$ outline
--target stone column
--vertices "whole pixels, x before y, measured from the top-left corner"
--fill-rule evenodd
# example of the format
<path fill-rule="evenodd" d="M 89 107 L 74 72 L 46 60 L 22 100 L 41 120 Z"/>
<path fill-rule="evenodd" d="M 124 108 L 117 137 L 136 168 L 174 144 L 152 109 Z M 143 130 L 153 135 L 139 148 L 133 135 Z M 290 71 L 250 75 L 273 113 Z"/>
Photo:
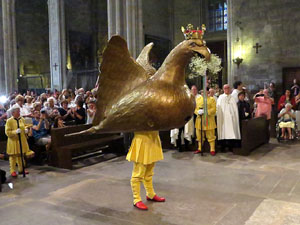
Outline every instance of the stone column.
<path fill-rule="evenodd" d="M 138 0 L 137 11 L 137 27 L 138 33 L 137 42 L 137 46 L 138 56 L 139 54 L 145 45 L 145 41 L 143 29 L 143 16 L 142 1 L 144 0 Z"/>
<path fill-rule="evenodd" d="M 4 60 L 3 37 L 3 25 L 2 14 L 2 10 L 0 10 L 0 43 L 0 82 L 0 95 L 5 95 L 6 93 L 6 85 L 4 81 L 5 81 L 4 64 Z M 1 6 L 2 4 L 2 2 L 0 2 Z"/>
<path fill-rule="evenodd" d="M 112 35 L 118 34 L 127 40 L 128 48 L 132 56 L 135 57 L 139 54 L 144 45 L 143 23 L 142 16 L 142 0 L 107 0 L 108 12 L 108 35 L 110 39 Z"/>
<path fill-rule="evenodd" d="M 116 34 L 121 35 L 123 35 L 123 25 L 122 21 L 123 15 L 123 9 L 122 0 L 115 0 L 115 20 L 116 30 Z"/>
<path fill-rule="evenodd" d="M 49 39 L 50 61 L 51 88 L 52 90 L 56 89 L 61 90 L 62 88 L 66 88 L 67 84 L 66 83 L 66 41 L 64 11 L 64 1 L 58 0 L 48 0 L 48 4 L 49 26 Z"/>
<path fill-rule="evenodd" d="M 228 14 L 228 18 L 227 37 L 227 49 L 228 67 L 228 78 L 227 83 L 232 86 L 234 81 L 234 70 L 236 65 L 233 64 L 233 46 L 234 38 L 233 29 L 234 25 L 233 18 L 233 6 L 232 4 L 233 0 L 229 0 L 227 2 Z"/>
<path fill-rule="evenodd" d="M 128 0 L 126 1 L 126 5 L 127 31 L 127 39 L 129 50 L 134 58 L 136 58 L 137 57 L 144 46 L 144 40 L 142 12 L 142 0 Z"/>
<path fill-rule="evenodd" d="M 17 89 L 18 64 L 17 63 L 17 46 L 16 35 L 15 12 L 15 0 L 2 0 L 2 15 L 3 37 L 3 57 L 4 73 L 5 83 L 4 81 L 5 87 L 5 93 L 8 94 Z"/>
<path fill-rule="evenodd" d="M 107 0 L 107 6 L 108 22 L 108 38 L 109 40 L 112 36 L 112 35 L 116 34 L 116 18 L 115 14 L 116 8 L 116 0 Z"/>

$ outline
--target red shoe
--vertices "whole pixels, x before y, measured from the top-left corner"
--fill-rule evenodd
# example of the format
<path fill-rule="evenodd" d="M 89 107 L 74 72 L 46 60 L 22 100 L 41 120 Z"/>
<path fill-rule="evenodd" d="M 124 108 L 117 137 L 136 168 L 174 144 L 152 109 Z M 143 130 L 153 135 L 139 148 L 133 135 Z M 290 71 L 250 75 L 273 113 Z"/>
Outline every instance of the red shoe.
<path fill-rule="evenodd" d="M 152 199 L 147 196 L 147 200 L 149 201 L 160 202 L 165 202 L 165 198 L 157 196 L 156 194 Z"/>
<path fill-rule="evenodd" d="M 213 157 L 214 156 L 216 155 L 215 151 L 211 151 L 210 153 Z"/>
<path fill-rule="evenodd" d="M 194 154 L 198 154 L 201 153 L 201 150 L 198 150 L 194 151 Z"/>
<path fill-rule="evenodd" d="M 13 177 L 17 177 L 18 176 L 16 172 L 12 172 L 11 175 Z"/>
<path fill-rule="evenodd" d="M 139 209 L 142 210 L 148 210 L 148 208 L 142 201 L 138 201 L 140 202 L 137 202 L 134 206 Z"/>
<path fill-rule="evenodd" d="M 29 174 L 29 171 L 25 170 L 25 174 Z M 19 172 L 21 171 L 17 172 L 20 174 L 23 174 L 23 171 Z"/>

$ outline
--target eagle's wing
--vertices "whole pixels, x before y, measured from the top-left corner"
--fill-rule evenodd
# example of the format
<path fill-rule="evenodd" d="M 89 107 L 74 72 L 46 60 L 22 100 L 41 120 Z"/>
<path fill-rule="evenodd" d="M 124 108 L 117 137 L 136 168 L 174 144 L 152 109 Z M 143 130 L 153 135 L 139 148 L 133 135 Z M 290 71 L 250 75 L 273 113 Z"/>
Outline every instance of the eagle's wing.
<path fill-rule="evenodd" d="M 97 110 L 93 122 L 93 126 L 98 125 L 102 121 L 105 116 L 105 111 L 111 107 L 117 102 L 120 97 L 134 89 L 136 86 L 145 81 L 150 77 L 149 73 L 130 56 L 126 41 L 122 37 L 118 36 L 113 36 L 109 41 L 107 46 L 103 54 L 103 60 L 101 66 L 101 72 L 100 77 L 98 82 L 97 101 L 96 106 Z"/>
<path fill-rule="evenodd" d="M 152 42 L 150 43 L 144 47 L 137 59 L 136 62 L 142 66 L 151 76 L 155 74 L 156 70 L 150 63 L 149 56 L 149 54 L 154 44 Z"/>

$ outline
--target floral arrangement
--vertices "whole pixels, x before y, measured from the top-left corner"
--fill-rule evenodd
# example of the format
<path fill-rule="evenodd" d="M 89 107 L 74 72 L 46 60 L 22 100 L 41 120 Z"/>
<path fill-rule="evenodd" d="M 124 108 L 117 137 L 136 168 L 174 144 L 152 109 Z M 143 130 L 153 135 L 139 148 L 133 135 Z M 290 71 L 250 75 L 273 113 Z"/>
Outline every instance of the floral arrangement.
<path fill-rule="evenodd" d="M 211 57 L 209 62 L 208 63 L 205 59 L 198 56 L 194 56 L 191 60 L 191 63 L 189 64 L 189 68 L 191 72 L 188 76 L 189 79 L 193 79 L 193 78 L 201 76 L 205 76 L 207 73 L 207 72 L 213 75 L 217 74 L 222 69 L 221 64 L 221 59 L 216 55 L 215 54 L 211 54 Z"/>

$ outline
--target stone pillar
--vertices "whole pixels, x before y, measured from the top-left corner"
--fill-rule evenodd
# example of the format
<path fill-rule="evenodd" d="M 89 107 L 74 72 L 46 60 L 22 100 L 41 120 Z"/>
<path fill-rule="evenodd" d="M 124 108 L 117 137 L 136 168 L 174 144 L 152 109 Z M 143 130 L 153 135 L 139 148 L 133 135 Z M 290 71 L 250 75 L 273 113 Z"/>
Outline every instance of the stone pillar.
<path fill-rule="evenodd" d="M 4 20 L 0 19 L 0 82 L 0 95 L 5 95 L 6 93 L 6 85 L 4 81 L 5 81 L 4 65 L 4 61 L 3 38 L 3 21 Z M 2 10 L 0 10 L 0 18 L 2 18 Z M 2 4 L 2 2 L 0 2 L 1 6 Z"/>
<path fill-rule="evenodd" d="M 48 4 L 49 26 L 49 39 L 50 61 L 51 88 L 52 90 L 56 89 L 60 90 L 67 87 L 66 78 L 66 37 L 65 30 L 64 1 L 58 0 L 48 0 Z"/>
<path fill-rule="evenodd" d="M 107 7 L 108 23 L 108 39 L 110 39 L 115 33 L 116 35 L 116 18 L 115 14 L 116 8 L 116 0 L 107 0 Z"/>
<path fill-rule="evenodd" d="M 122 0 L 115 0 L 115 22 L 116 30 L 116 34 L 122 35 L 123 33 L 123 25 L 122 21 L 123 23 L 122 17 L 123 19 L 123 9 Z"/>
<path fill-rule="evenodd" d="M 233 30 L 234 25 L 233 18 L 233 6 L 232 4 L 233 0 L 228 0 L 227 2 L 228 14 L 228 18 L 227 37 L 227 49 L 228 67 L 228 78 L 227 83 L 232 86 L 234 82 L 234 70 L 236 65 L 233 62 L 233 43 L 235 39 L 234 37 Z"/>
<path fill-rule="evenodd" d="M 144 0 L 138 0 L 137 5 L 137 35 L 138 33 L 137 42 L 137 46 L 138 56 L 139 54 L 145 45 L 145 41 L 143 27 L 143 16 L 142 1 Z"/>
<path fill-rule="evenodd" d="M 17 46 L 16 35 L 15 12 L 15 0 L 2 0 L 2 15 L 3 37 L 3 56 L 4 76 L 0 76 L 5 78 L 5 93 L 8 94 L 17 89 L 18 64 L 17 63 Z"/>
<path fill-rule="evenodd" d="M 108 20 L 108 37 L 111 38 L 111 36 L 117 34 L 121 36 L 126 39 L 128 44 L 128 48 L 130 52 L 133 57 L 137 57 L 140 52 L 144 46 L 143 20 L 142 19 L 142 0 L 107 0 Z"/>

